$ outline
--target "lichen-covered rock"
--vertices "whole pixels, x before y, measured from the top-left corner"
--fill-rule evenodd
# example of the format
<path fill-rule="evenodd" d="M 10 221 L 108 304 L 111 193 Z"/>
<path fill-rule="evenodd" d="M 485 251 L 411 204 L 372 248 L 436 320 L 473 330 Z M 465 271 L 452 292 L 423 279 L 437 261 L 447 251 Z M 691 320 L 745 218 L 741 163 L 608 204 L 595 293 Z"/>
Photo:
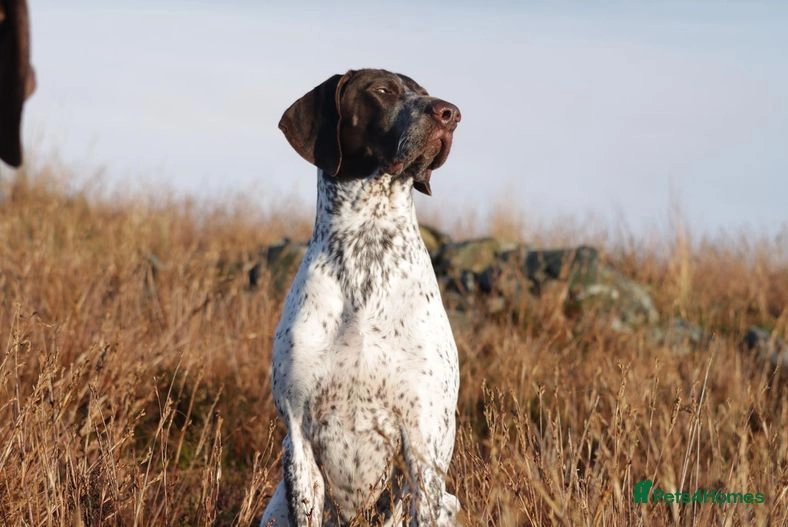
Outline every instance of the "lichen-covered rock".
<path fill-rule="evenodd" d="M 672 318 L 663 326 L 654 326 L 649 334 L 650 339 L 656 344 L 668 349 L 676 355 L 684 355 L 702 349 L 708 342 L 708 335 L 701 327 L 686 320 L 681 318 Z"/>
<path fill-rule="evenodd" d="M 745 335 L 742 343 L 745 349 L 755 353 L 757 358 L 767 362 L 776 367 L 788 368 L 788 343 L 777 337 L 765 329 L 753 326 L 749 328 Z"/>
<path fill-rule="evenodd" d="M 451 312 L 461 312 L 471 315 L 466 319 L 479 320 L 485 316 L 502 314 L 528 304 L 530 298 L 538 298 L 547 284 L 554 283 L 566 288 L 566 306 L 568 312 L 590 313 L 609 317 L 611 326 L 618 331 L 629 331 L 644 325 L 653 325 L 660 320 L 647 288 L 627 278 L 615 270 L 602 264 L 599 253 L 594 247 L 583 246 L 572 248 L 537 250 L 525 245 L 492 238 L 484 238 L 455 242 L 447 235 L 429 226 L 421 226 L 421 233 L 432 259 L 447 309 Z M 264 269 L 268 272 L 272 290 L 283 295 L 305 252 L 306 245 L 287 240 L 260 250 L 258 263 L 249 271 L 249 286 L 257 287 Z M 677 330 L 673 330 L 659 338 L 673 338 Z"/>
<path fill-rule="evenodd" d="M 538 292 L 544 283 L 553 280 L 565 280 L 571 289 L 585 287 L 596 282 L 599 263 L 599 257 L 598 252 L 594 247 L 581 246 L 576 248 L 548 250 L 531 250 L 526 252 L 523 264 L 524 272 L 533 285 L 534 291 Z"/>
<path fill-rule="evenodd" d="M 434 261 L 435 272 L 439 275 L 452 275 L 458 277 L 464 272 L 480 273 L 488 267 L 497 263 L 502 252 L 513 249 L 512 244 L 505 244 L 494 238 L 481 238 L 462 242 L 451 242 L 443 245 Z"/>
<path fill-rule="evenodd" d="M 648 291 L 647 287 L 628 278 L 612 268 L 605 266 L 599 266 L 593 280 L 589 274 L 580 282 L 576 284 L 573 291 L 572 300 L 579 303 L 585 309 L 592 307 L 609 312 L 612 316 L 611 325 L 616 331 L 630 331 L 637 327 L 657 323 L 660 317 Z"/>
<path fill-rule="evenodd" d="M 506 317 L 515 322 L 528 313 L 546 292 L 557 287 L 566 315 L 594 324 L 608 324 L 612 329 L 622 332 L 644 331 L 643 335 L 654 345 L 662 347 L 677 355 L 704 349 L 709 341 L 709 334 L 701 327 L 679 317 L 661 321 L 647 286 L 636 282 L 603 262 L 597 249 L 587 246 L 543 250 L 494 238 L 483 238 L 459 242 L 438 230 L 428 226 L 421 226 L 421 234 L 432 259 L 447 311 L 455 331 L 474 331 L 490 317 Z M 286 239 L 281 242 L 261 249 L 257 256 L 257 262 L 248 272 L 249 288 L 257 288 L 266 275 L 272 292 L 278 295 L 284 295 L 305 253 L 306 245 Z M 776 366 L 788 367 L 788 343 L 757 327 L 751 327 L 744 338 L 742 347 L 755 353 L 755 357 Z M 240 261 L 232 265 L 222 261 L 219 266 L 221 276 L 234 277 L 244 266 Z M 149 258 L 152 276 L 164 265 L 152 254 Z"/>
<path fill-rule="evenodd" d="M 306 251 L 306 244 L 293 242 L 289 238 L 285 238 L 282 242 L 263 248 L 259 251 L 259 260 L 250 270 L 248 274 L 248 281 L 250 288 L 256 288 L 259 284 L 264 267 L 270 276 L 269 285 L 275 293 L 283 293 L 292 281 L 294 275 Z"/>
<path fill-rule="evenodd" d="M 523 294 L 539 295 L 549 282 L 563 282 L 567 289 L 568 308 L 575 311 L 595 309 L 595 315 L 602 311 L 611 314 L 611 326 L 618 331 L 629 331 L 638 326 L 657 323 L 659 315 L 646 288 L 600 263 L 599 253 L 595 248 L 586 246 L 565 249 L 535 250 L 523 245 L 503 246 L 493 238 L 451 245 L 444 253 L 443 266 L 435 269 L 448 270 L 447 274 L 440 277 L 449 288 L 468 295 L 486 295 L 490 298 L 483 304 L 487 313 L 497 313 L 519 304 Z"/>
<path fill-rule="evenodd" d="M 427 225 L 420 225 L 420 233 L 430 256 L 434 263 L 443 246 L 452 242 L 451 237 L 447 234 L 432 227 Z"/>

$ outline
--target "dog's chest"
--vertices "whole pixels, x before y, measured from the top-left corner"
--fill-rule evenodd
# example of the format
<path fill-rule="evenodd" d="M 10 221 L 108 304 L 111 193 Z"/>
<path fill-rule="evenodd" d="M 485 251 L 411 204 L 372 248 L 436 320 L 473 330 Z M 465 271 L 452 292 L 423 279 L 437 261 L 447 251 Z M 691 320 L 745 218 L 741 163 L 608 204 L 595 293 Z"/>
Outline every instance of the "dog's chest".
<path fill-rule="evenodd" d="M 436 437 L 453 438 L 453 409 L 457 387 L 457 363 L 456 350 L 431 263 L 416 230 L 413 237 L 394 236 L 381 248 L 366 247 L 352 236 L 344 240 L 343 265 L 337 266 L 336 252 L 320 242 L 310 246 L 286 302 L 285 313 L 275 338 L 274 373 L 274 396 L 278 409 L 295 409 L 290 419 L 302 426 L 337 504 L 348 510 L 372 506 L 360 497 L 376 494 L 359 493 L 359 489 L 381 488 L 390 473 L 392 458 L 399 449 L 402 431 L 418 429 L 420 420 L 430 418 Z M 385 257 L 356 258 L 355 248 L 367 255 L 381 250 Z M 453 441 L 449 440 L 438 450 L 449 450 Z M 368 231 L 377 241 L 386 238 Z"/>
<path fill-rule="evenodd" d="M 346 511 L 369 506 L 364 496 L 373 496 L 390 474 L 392 459 L 400 449 L 402 438 L 417 435 L 431 444 L 430 450 L 440 462 L 448 464 L 453 446 L 454 416 L 458 383 L 457 352 L 432 265 L 418 229 L 409 186 L 390 181 L 388 185 L 365 181 L 331 188 L 323 179 L 319 187 L 318 211 L 315 232 L 288 295 L 274 341 L 273 382 L 274 402 L 289 428 L 298 427 L 310 445 L 336 503 Z"/>
<path fill-rule="evenodd" d="M 410 395 L 418 390 L 410 389 L 424 376 L 451 376 L 456 351 L 430 260 L 416 230 L 410 233 L 382 234 L 368 224 L 360 234 L 347 232 L 310 245 L 301 268 L 292 286 L 275 340 L 274 380 L 276 397 L 285 396 L 292 401 L 304 400 L 314 407 L 328 400 L 343 407 L 363 406 L 366 412 L 371 401 L 382 410 L 403 410 L 398 406 L 409 404 Z"/>
<path fill-rule="evenodd" d="M 411 405 L 426 404 L 424 392 L 435 389 L 435 399 L 452 400 L 444 395 L 456 388 L 457 356 L 453 338 L 430 259 L 420 235 L 409 187 L 396 182 L 360 182 L 355 186 L 330 187 L 323 180 L 319 187 L 318 216 L 313 237 L 289 293 L 274 342 L 274 398 L 281 413 L 285 398 L 292 407 L 322 408 L 327 400 L 327 409 L 352 411 L 362 409 L 354 415 L 377 415 L 388 412 L 405 413 Z"/>

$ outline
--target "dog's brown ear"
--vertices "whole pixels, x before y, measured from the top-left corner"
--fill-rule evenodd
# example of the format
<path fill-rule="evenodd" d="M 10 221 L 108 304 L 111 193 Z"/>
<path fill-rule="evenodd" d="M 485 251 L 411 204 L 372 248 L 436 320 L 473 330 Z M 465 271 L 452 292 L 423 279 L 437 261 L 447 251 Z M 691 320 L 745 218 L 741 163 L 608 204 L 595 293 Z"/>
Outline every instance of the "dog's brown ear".
<path fill-rule="evenodd" d="M 306 160 L 331 175 L 336 175 L 339 171 L 342 161 L 342 148 L 340 140 L 341 113 L 340 108 L 342 88 L 354 72 L 350 71 L 343 75 L 334 75 L 293 103 L 284 113 L 279 123 L 279 127 L 292 147 Z"/>
<path fill-rule="evenodd" d="M 30 63 L 29 21 L 26 0 L 0 0 L 0 159 L 12 166 L 17 167 L 22 163 L 21 130 L 21 119 L 24 100 L 35 90 L 35 75 Z"/>

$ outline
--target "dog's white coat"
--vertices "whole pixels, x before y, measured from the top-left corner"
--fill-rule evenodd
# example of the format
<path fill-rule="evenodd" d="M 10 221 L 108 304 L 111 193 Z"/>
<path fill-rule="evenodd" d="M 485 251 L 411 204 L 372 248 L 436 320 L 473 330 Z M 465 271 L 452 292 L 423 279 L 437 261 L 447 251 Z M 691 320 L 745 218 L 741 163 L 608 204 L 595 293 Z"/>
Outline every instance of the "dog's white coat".
<path fill-rule="evenodd" d="M 318 204 L 314 234 L 289 292 L 275 337 L 273 379 L 275 404 L 288 429 L 284 456 L 285 474 L 262 518 L 262 525 L 321 525 L 325 505 L 334 523 L 345 524 L 361 509 L 378 508 L 390 524 L 401 522 L 404 513 L 414 525 L 452 525 L 460 506 L 455 497 L 445 492 L 444 479 L 453 451 L 459 377 L 457 351 L 431 262 L 418 228 L 410 180 L 382 174 L 338 184 L 318 171 Z M 377 500 L 398 467 L 405 485 L 386 495 L 388 506 Z M 296 518 L 288 520 L 288 485 L 292 496 L 298 496 Z M 402 507 L 401 496 L 412 495 L 407 511 Z"/>

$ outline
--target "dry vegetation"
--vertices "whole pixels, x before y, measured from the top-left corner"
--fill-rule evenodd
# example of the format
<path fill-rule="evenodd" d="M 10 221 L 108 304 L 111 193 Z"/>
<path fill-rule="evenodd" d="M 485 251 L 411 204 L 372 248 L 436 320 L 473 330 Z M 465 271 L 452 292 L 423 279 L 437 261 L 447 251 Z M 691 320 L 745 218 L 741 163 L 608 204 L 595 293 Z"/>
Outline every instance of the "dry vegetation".
<path fill-rule="evenodd" d="M 294 224 L 292 214 L 246 215 L 242 209 L 201 211 L 185 202 L 147 201 L 139 197 L 112 201 L 66 191 L 43 170 L 35 175 L 4 176 L 0 198 L 0 523 L 6 525 L 250 525 L 260 513 L 277 480 L 281 427 L 276 421 L 269 383 L 271 342 L 282 299 L 246 287 L 245 272 L 259 246 L 285 235 L 305 239 L 312 221 L 305 213 Z M 788 329 L 788 271 L 785 240 L 724 239 L 691 244 L 678 233 L 651 243 L 608 243 L 608 258 L 633 277 L 650 285 L 660 311 L 701 323 L 714 334 L 707 349 L 681 357 L 649 346 L 643 332 L 621 333 L 564 312 L 561 287 L 552 288 L 539 301 L 525 300 L 517 315 L 456 329 L 462 372 L 457 443 L 448 483 L 461 499 L 467 525 L 788 525 L 788 390 L 785 373 L 761 364 L 738 347 L 745 328 L 756 323 L 784 336 Z M 765 493 L 763 505 L 636 505 L 632 499 L 633 482 L 649 477 L 661 488 L 694 491 L 697 487 Z"/>

